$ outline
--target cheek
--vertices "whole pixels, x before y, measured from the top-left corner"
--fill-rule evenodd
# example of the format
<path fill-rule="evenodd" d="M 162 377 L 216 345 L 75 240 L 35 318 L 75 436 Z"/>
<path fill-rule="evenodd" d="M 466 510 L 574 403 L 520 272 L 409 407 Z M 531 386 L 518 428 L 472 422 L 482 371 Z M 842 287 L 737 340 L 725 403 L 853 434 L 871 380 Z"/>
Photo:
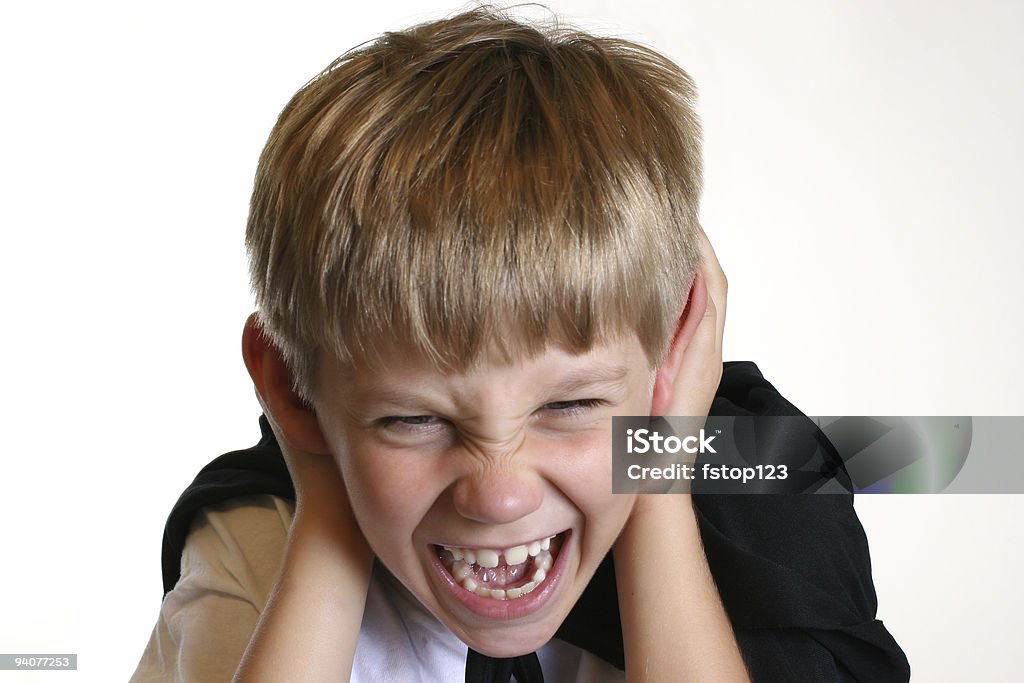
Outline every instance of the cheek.
<path fill-rule="evenodd" d="M 415 458 L 400 458 L 358 439 L 352 439 L 334 450 L 356 519 L 376 553 L 386 555 L 388 546 L 403 542 L 407 548 L 409 537 L 429 509 L 438 494 L 430 488 L 430 478 L 424 470 L 426 461 L 418 464 Z"/>
<path fill-rule="evenodd" d="M 612 439 L 610 431 L 588 437 L 584 442 L 578 443 L 568 469 L 565 474 L 567 482 L 571 482 L 571 487 L 573 502 L 588 520 L 588 524 L 598 527 L 605 533 L 612 528 L 616 536 L 631 511 L 636 496 L 625 494 L 613 494 L 612 489 L 612 457 L 610 445 Z"/>

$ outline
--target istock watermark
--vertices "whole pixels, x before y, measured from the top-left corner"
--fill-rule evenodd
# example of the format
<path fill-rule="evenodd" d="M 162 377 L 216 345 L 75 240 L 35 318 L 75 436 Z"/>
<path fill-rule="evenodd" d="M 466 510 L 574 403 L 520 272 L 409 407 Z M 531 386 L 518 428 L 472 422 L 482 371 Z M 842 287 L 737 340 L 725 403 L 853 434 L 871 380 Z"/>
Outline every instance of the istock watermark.
<path fill-rule="evenodd" d="M 623 493 L 770 493 L 775 494 L 914 493 L 1024 493 L 1024 417 L 950 416 L 761 416 L 657 417 L 613 417 L 613 491 Z"/>
<path fill-rule="evenodd" d="M 681 438 L 673 434 L 666 437 L 657 432 L 644 428 L 634 430 L 630 428 L 626 430 L 627 438 L 627 452 L 641 454 L 651 452 L 661 454 L 668 453 L 673 454 L 681 452 L 692 454 L 708 452 L 712 453 L 716 452 L 710 443 L 716 436 L 706 436 L 705 431 L 702 427 L 697 435 L 685 436 Z"/>

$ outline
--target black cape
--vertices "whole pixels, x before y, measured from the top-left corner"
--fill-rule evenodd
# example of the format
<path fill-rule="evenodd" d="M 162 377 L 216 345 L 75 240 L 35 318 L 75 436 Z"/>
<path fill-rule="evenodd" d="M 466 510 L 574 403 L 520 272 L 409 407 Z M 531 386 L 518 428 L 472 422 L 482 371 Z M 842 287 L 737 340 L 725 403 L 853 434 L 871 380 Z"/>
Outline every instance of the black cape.
<path fill-rule="evenodd" d="M 853 508 L 853 494 L 797 495 L 697 494 L 693 498 L 707 559 L 753 680 L 758 681 L 862 681 L 874 683 L 910 680 L 908 659 L 880 620 L 875 619 L 877 600 L 872 580 L 867 540 Z M 283 458 L 266 418 L 260 417 L 262 438 L 255 447 L 224 454 L 203 468 L 172 509 L 164 531 L 162 561 L 165 596 L 179 580 L 182 551 L 194 517 L 201 508 L 245 495 L 268 494 L 293 500 L 296 496 Z M 559 638 L 588 651 L 624 670 L 623 647 L 612 558 L 610 552 L 557 633 Z M 796 407 L 780 395 L 752 362 L 725 362 L 722 380 L 710 411 L 712 415 L 803 415 Z M 845 475 L 845 468 L 837 456 L 834 466 Z"/>

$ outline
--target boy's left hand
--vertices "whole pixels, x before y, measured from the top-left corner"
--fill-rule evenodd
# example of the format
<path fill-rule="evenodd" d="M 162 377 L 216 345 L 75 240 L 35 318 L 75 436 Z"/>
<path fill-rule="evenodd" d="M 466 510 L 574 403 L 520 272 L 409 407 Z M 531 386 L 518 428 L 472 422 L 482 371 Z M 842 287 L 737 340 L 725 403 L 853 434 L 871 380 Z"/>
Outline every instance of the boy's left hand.
<path fill-rule="evenodd" d="M 326 680 L 347 680 L 350 675 L 369 584 L 373 556 L 352 511 L 341 473 L 322 437 L 315 412 L 294 392 L 292 376 L 279 351 L 262 331 L 255 314 L 248 319 L 243 335 L 243 354 L 265 414 L 272 427 L 294 485 L 297 501 L 284 559 L 272 593 L 235 676 L 234 681 Z"/>
<path fill-rule="evenodd" d="M 650 681 L 749 681 L 735 637 L 707 565 L 690 494 L 639 494 L 626 525 L 613 549 L 625 649 L 627 679 Z M 702 259 L 675 343 L 684 345 L 672 350 L 682 354 L 665 362 L 678 366 L 660 374 L 657 381 L 671 383 L 661 387 L 663 401 L 655 400 L 655 410 L 664 415 L 707 416 L 722 376 L 722 345 L 726 308 L 727 280 L 706 235 L 700 231 Z"/>
<path fill-rule="evenodd" d="M 668 403 L 655 401 L 654 410 L 660 415 L 705 418 L 708 414 L 723 374 L 722 355 L 728 284 L 725 274 L 703 229 L 699 233 L 701 260 L 689 295 L 675 343 L 683 343 L 684 347 L 672 350 L 666 364 L 678 365 L 674 377 L 665 377 L 663 372 L 659 373 L 658 382 L 671 381 L 667 393 L 670 397 Z M 639 495 L 634 510 L 634 516 L 661 498 L 682 495 Z M 672 352 L 681 354 L 674 361 L 671 357 Z"/>

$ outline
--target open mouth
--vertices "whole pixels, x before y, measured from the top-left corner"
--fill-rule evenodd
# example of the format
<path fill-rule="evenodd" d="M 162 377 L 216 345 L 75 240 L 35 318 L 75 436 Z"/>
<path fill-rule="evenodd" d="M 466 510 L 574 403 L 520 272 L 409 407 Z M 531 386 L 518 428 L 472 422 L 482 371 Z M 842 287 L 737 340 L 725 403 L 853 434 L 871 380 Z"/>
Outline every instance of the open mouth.
<path fill-rule="evenodd" d="M 563 532 L 524 544 L 504 549 L 461 547 L 439 545 L 434 547 L 441 562 L 456 583 L 464 589 L 481 597 L 503 601 L 519 599 L 531 593 L 544 583 L 554 563 L 566 532 Z"/>

